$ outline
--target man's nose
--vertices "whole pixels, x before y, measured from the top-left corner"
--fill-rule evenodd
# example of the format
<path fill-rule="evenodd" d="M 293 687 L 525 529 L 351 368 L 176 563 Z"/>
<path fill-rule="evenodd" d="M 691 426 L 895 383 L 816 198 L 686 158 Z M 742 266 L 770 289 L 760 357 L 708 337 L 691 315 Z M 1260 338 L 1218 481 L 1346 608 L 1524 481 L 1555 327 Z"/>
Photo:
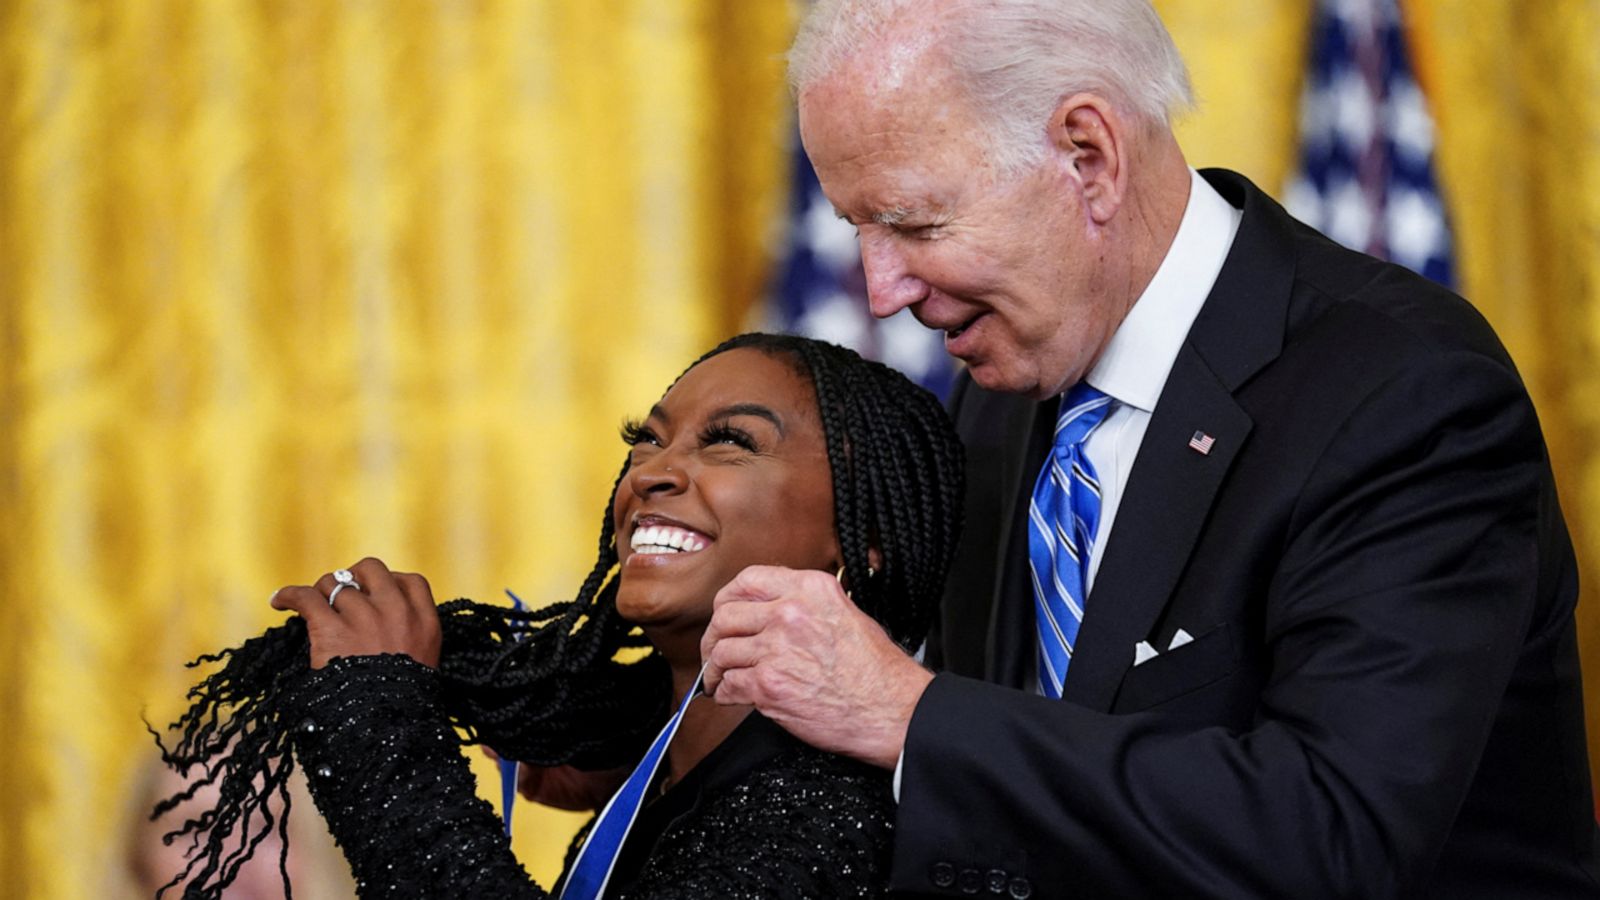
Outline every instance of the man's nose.
<path fill-rule="evenodd" d="M 895 238 L 890 235 L 871 234 L 863 228 L 860 239 L 860 247 L 871 314 L 878 318 L 886 318 L 923 300 L 928 295 L 928 285 L 911 272 L 903 253 L 895 244 Z"/>

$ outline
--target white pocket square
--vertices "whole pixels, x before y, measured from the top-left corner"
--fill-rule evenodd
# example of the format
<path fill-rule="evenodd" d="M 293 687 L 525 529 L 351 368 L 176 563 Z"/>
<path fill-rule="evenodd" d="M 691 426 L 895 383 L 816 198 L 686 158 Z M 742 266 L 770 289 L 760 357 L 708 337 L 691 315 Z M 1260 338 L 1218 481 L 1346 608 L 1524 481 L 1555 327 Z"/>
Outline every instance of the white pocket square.
<path fill-rule="evenodd" d="M 1135 645 L 1134 666 L 1136 667 L 1159 655 L 1157 651 L 1150 645 L 1148 641 L 1140 641 Z"/>
<path fill-rule="evenodd" d="M 1133 665 L 1137 667 L 1161 654 L 1147 641 L 1139 641 L 1135 646 L 1134 661 Z M 1193 642 L 1194 638 L 1186 630 L 1179 628 L 1172 637 L 1167 650 L 1169 652 L 1186 644 Z"/>

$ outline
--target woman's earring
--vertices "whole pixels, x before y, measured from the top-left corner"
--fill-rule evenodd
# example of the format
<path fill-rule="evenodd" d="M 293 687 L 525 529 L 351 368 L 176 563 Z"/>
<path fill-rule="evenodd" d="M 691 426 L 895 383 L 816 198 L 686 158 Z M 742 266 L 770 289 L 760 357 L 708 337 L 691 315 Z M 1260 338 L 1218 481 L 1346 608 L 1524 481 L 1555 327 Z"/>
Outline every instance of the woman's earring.
<path fill-rule="evenodd" d="M 842 563 L 836 571 L 836 579 L 840 585 L 844 590 L 846 597 L 853 600 L 851 589 L 846 587 L 844 581 L 845 567 Z M 869 565 L 867 571 L 867 575 L 869 579 L 875 576 L 877 573 L 875 569 Z"/>

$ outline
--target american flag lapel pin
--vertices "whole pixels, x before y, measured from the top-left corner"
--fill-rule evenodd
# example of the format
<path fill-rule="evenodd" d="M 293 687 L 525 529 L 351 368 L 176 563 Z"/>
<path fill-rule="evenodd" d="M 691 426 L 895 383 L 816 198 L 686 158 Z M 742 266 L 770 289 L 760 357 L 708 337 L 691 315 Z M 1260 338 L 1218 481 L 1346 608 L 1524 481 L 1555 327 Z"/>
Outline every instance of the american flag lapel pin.
<path fill-rule="evenodd" d="M 1204 456 L 1209 454 L 1215 442 L 1214 437 L 1202 431 L 1197 430 L 1190 439 L 1188 443 L 1188 447 Z"/>

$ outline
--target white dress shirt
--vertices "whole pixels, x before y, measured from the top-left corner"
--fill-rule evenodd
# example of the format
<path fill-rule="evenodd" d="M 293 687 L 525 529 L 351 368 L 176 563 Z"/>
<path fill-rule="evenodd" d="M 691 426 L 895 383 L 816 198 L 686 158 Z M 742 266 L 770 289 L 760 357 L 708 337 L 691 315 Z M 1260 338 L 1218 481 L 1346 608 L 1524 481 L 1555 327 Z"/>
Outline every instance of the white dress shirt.
<path fill-rule="evenodd" d="M 1085 582 L 1086 591 L 1092 591 L 1105 546 L 1142 439 L 1173 364 L 1193 322 L 1215 282 L 1242 219 L 1242 212 L 1231 206 L 1192 168 L 1191 189 L 1186 209 L 1169 250 L 1145 290 L 1128 313 L 1085 380 L 1116 401 L 1106 419 L 1086 440 L 1083 451 L 1094 467 L 1101 486 L 1101 512 Z"/>

